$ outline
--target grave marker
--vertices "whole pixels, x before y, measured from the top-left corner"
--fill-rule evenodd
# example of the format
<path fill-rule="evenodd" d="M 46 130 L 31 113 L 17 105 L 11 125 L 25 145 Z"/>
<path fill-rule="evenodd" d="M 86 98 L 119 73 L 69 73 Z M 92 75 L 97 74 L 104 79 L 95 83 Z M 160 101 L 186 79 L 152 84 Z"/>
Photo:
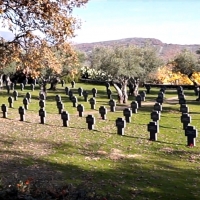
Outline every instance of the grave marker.
<path fill-rule="evenodd" d="M 72 104 L 73 102 L 73 107 L 77 107 L 77 103 L 78 101 L 76 96 L 72 96 L 71 98 Z"/>
<path fill-rule="evenodd" d="M 132 113 L 137 113 L 138 105 L 137 101 L 132 101 L 131 104 Z"/>
<path fill-rule="evenodd" d="M 77 108 L 78 114 L 79 112 L 79 117 L 83 117 L 84 107 L 82 104 L 78 104 Z"/>
<path fill-rule="evenodd" d="M 158 124 L 154 121 L 152 122 L 150 122 L 147 126 L 147 131 L 150 132 L 150 139 L 149 140 L 153 141 L 157 141 L 157 133 L 159 132 L 159 128 Z"/>
<path fill-rule="evenodd" d="M 124 129 L 126 126 L 126 121 L 122 118 L 117 118 L 116 120 L 117 134 L 120 135 L 124 135 Z"/>
<path fill-rule="evenodd" d="M 130 123 L 131 122 L 132 110 L 130 108 L 126 108 L 123 110 L 123 114 L 127 123 Z"/>
<path fill-rule="evenodd" d="M 100 106 L 99 111 L 99 113 L 102 119 L 105 120 L 106 120 L 106 118 L 107 110 L 105 106 Z"/>
<path fill-rule="evenodd" d="M 154 110 L 159 112 L 159 114 L 162 110 L 162 105 L 161 104 L 157 102 L 157 103 L 154 104 L 154 109 L 153 107 Z"/>
<path fill-rule="evenodd" d="M 191 116 L 187 113 L 182 113 L 181 120 L 182 125 L 183 123 L 183 129 L 184 131 L 190 122 L 191 124 Z"/>
<path fill-rule="evenodd" d="M 96 101 L 96 99 L 94 98 L 90 98 L 89 103 L 90 101 L 91 109 L 95 109 Z"/>
<path fill-rule="evenodd" d="M 83 93 L 84 101 L 87 102 L 88 100 L 88 92 L 84 90 Z"/>
<path fill-rule="evenodd" d="M 198 136 L 198 132 L 195 128 L 194 126 L 187 126 L 187 128 L 185 130 L 185 136 L 187 136 L 187 146 L 196 146 L 196 137 Z"/>
<path fill-rule="evenodd" d="M 139 93 L 141 97 L 141 100 L 144 101 L 145 101 L 146 93 L 145 91 L 143 91 L 139 92 Z"/>
<path fill-rule="evenodd" d="M 92 92 L 93 97 L 96 97 L 97 93 L 97 89 L 95 87 L 94 89 L 93 87 Z"/>
<path fill-rule="evenodd" d="M 159 125 L 158 121 L 160 120 L 160 112 L 156 111 L 152 111 L 151 114 L 151 118 L 155 123 L 156 121 L 157 125 Z"/>
<path fill-rule="evenodd" d="M 95 121 L 95 117 L 92 115 L 88 115 L 86 118 L 86 123 L 88 124 L 88 128 L 89 130 L 93 130 L 94 128 Z"/>
<path fill-rule="evenodd" d="M 62 121 L 63 119 L 63 125 L 64 127 L 68 127 L 69 126 L 69 122 L 70 118 L 69 113 L 65 111 L 62 111 L 61 116 Z"/>
<path fill-rule="evenodd" d="M 78 91 L 79 96 L 82 96 L 83 94 L 83 89 L 80 87 L 79 86 Z"/>
<path fill-rule="evenodd" d="M 14 89 L 13 94 L 14 100 L 17 101 L 18 97 L 18 92 L 15 90 Z"/>
<path fill-rule="evenodd" d="M 107 92 L 108 99 L 112 99 L 112 92 L 108 87 Z"/>
<path fill-rule="evenodd" d="M 14 103 L 13 97 L 9 96 L 11 97 L 8 97 L 9 108 L 13 108 L 13 101 Z"/>
<path fill-rule="evenodd" d="M 68 95 L 69 95 L 69 99 L 72 100 L 73 92 L 72 90 L 69 90 Z"/>
<path fill-rule="evenodd" d="M 189 109 L 187 105 L 185 104 L 180 104 L 180 112 L 183 113 L 189 113 Z"/>
<path fill-rule="evenodd" d="M 61 114 L 64 108 L 64 104 L 60 101 L 58 101 L 57 104 L 57 106 L 59 114 Z"/>
<path fill-rule="evenodd" d="M 46 110 L 45 112 L 44 108 L 40 108 L 39 113 L 40 118 L 40 122 L 41 124 L 45 124 L 46 120 Z"/>
<path fill-rule="evenodd" d="M 142 98 L 140 94 L 138 94 L 135 99 L 136 99 L 136 100 L 138 104 L 138 108 L 142 107 L 141 106 Z"/>
<path fill-rule="evenodd" d="M 146 85 L 145 83 L 146 93 L 149 94 L 150 92 L 151 86 L 150 85 Z"/>
<path fill-rule="evenodd" d="M 65 87 L 65 94 L 68 95 L 69 95 L 69 89 L 70 91 L 69 87 Z"/>
<path fill-rule="evenodd" d="M 110 110 L 111 112 L 115 112 L 116 108 L 116 101 L 113 99 L 112 98 L 109 102 Z"/>
<path fill-rule="evenodd" d="M 75 81 L 72 81 L 71 84 L 72 88 L 75 88 Z"/>
<path fill-rule="evenodd" d="M 45 106 L 45 100 L 40 100 L 39 103 L 40 108 L 44 108 Z"/>
<path fill-rule="evenodd" d="M 65 83 L 65 81 L 63 80 L 61 80 L 61 86 L 64 87 Z"/>
<path fill-rule="evenodd" d="M 7 93 L 8 94 L 10 94 L 10 85 L 6 85 Z"/>
<path fill-rule="evenodd" d="M 26 99 L 27 97 L 29 104 L 31 101 L 31 96 L 30 92 L 27 92 L 26 95 Z"/>
<path fill-rule="evenodd" d="M 22 106 L 20 106 L 18 110 L 20 117 L 20 121 L 25 121 L 25 112 L 26 112 L 24 107 Z"/>
<path fill-rule="evenodd" d="M 7 118 L 7 114 L 8 110 L 7 106 L 4 104 L 2 104 L 1 109 L 3 113 L 3 118 Z"/>
<path fill-rule="evenodd" d="M 28 110 L 28 106 L 29 102 L 27 98 L 25 97 L 23 100 L 23 104 L 25 109 Z"/>

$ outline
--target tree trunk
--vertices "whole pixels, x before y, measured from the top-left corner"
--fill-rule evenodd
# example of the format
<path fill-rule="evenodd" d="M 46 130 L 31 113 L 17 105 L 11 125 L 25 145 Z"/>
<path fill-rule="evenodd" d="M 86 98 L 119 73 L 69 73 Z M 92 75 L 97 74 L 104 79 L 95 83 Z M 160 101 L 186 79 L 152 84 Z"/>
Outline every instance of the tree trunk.
<path fill-rule="evenodd" d="M 57 85 L 59 81 L 59 79 L 58 78 L 54 78 L 51 80 L 50 87 L 48 90 L 53 90 L 54 92 L 57 88 Z"/>
<path fill-rule="evenodd" d="M 139 80 L 138 79 L 130 78 L 128 82 L 129 92 L 128 94 L 131 96 L 137 96 L 138 94 L 139 84 Z"/>
<path fill-rule="evenodd" d="M 127 103 L 128 99 L 127 88 L 127 80 L 126 80 L 122 82 L 121 83 L 121 87 L 122 85 L 121 89 L 116 83 L 113 83 L 113 85 L 116 90 L 118 94 L 118 102 L 122 104 L 125 103 Z"/>

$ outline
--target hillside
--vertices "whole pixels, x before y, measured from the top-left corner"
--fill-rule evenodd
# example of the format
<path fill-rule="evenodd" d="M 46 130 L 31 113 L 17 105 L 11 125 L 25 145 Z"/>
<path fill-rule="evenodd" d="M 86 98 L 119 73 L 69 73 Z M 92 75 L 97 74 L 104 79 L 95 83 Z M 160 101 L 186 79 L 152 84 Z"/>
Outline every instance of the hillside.
<path fill-rule="evenodd" d="M 161 41 L 157 39 L 151 38 L 127 38 L 125 39 L 115 40 L 98 42 L 90 43 L 84 43 L 76 44 L 75 47 L 80 50 L 86 52 L 87 52 L 91 51 L 94 47 L 99 46 L 106 46 L 123 45 L 127 46 L 128 45 L 135 45 L 142 46 L 146 43 L 148 42 L 157 48 L 158 52 L 159 55 L 166 61 L 172 58 L 179 52 L 183 49 L 188 49 L 194 52 L 195 53 L 197 49 L 200 49 L 200 44 L 183 45 L 177 44 L 170 44 L 164 43 Z"/>

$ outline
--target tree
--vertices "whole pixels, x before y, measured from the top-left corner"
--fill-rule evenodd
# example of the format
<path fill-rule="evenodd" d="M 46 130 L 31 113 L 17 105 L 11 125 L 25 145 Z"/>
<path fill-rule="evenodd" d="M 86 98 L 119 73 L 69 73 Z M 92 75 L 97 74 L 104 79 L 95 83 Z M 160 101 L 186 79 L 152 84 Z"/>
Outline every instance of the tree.
<path fill-rule="evenodd" d="M 159 66 L 159 62 L 155 59 L 151 59 L 154 54 L 152 50 L 146 46 L 142 48 L 137 46 L 133 46 L 125 46 L 103 47 L 98 47 L 94 48 L 89 57 L 91 67 L 97 70 L 101 70 L 104 75 L 108 80 L 112 80 L 114 86 L 118 94 L 120 104 L 121 103 L 126 103 L 128 99 L 127 86 L 129 86 L 129 95 L 137 95 L 139 83 L 138 81 L 138 77 L 143 76 L 147 73 Z M 149 53 L 150 49 L 152 52 Z"/>
<path fill-rule="evenodd" d="M 74 64 L 77 60 L 76 54 L 68 40 L 75 36 L 75 30 L 80 27 L 80 22 L 75 18 L 72 15 L 73 8 L 82 6 L 89 1 L 87 0 L 22 0 L 0 0 L 0 18 L 2 25 L 13 33 L 13 39 L 6 41 L 2 38 L 0 38 L 0 61 L 1 67 L 3 67 L 14 61 L 19 64 L 21 68 L 25 68 L 33 73 L 37 73 L 43 68 L 47 67 L 58 73 L 62 72 L 62 65 L 66 63 L 69 65 Z M 58 57 L 56 52 L 60 52 Z"/>
<path fill-rule="evenodd" d="M 198 72 L 200 71 L 200 67 L 197 55 L 190 51 L 186 49 L 183 49 L 179 54 L 175 56 L 174 60 L 171 63 L 175 66 L 172 69 L 173 72 L 180 72 L 182 74 L 187 75 L 189 79 L 194 83 L 192 84 L 196 84 L 194 79 L 193 79 L 192 75 L 194 72 Z"/>

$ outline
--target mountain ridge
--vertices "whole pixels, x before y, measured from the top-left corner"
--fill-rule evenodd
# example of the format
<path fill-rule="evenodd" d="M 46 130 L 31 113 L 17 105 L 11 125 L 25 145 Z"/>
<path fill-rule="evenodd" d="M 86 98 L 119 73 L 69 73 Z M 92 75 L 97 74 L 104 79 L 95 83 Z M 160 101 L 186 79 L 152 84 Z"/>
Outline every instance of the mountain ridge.
<path fill-rule="evenodd" d="M 99 46 L 110 46 L 121 45 L 125 46 L 132 45 L 141 46 L 141 47 L 147 43 L 147 42 L 156 47 L 158 54 L 163 60 L 167 61 L 171 59 L 181 51 L 181 50 L 186 49 L 187 49 L 195 53 L 196 53 L 197 50 L 200 49 L 200 44 L 185 44 L 187 45 L 180 44 L 164 43 L 160 40 L 155 38 L 144 38 L 134 37 L 132 38 L 124 38 L 116 40 L 101 41 L 97 42 L 85 43 L 74 44 L 75 48 L 84 52 L 90 52 L 94 47 Z"/>

